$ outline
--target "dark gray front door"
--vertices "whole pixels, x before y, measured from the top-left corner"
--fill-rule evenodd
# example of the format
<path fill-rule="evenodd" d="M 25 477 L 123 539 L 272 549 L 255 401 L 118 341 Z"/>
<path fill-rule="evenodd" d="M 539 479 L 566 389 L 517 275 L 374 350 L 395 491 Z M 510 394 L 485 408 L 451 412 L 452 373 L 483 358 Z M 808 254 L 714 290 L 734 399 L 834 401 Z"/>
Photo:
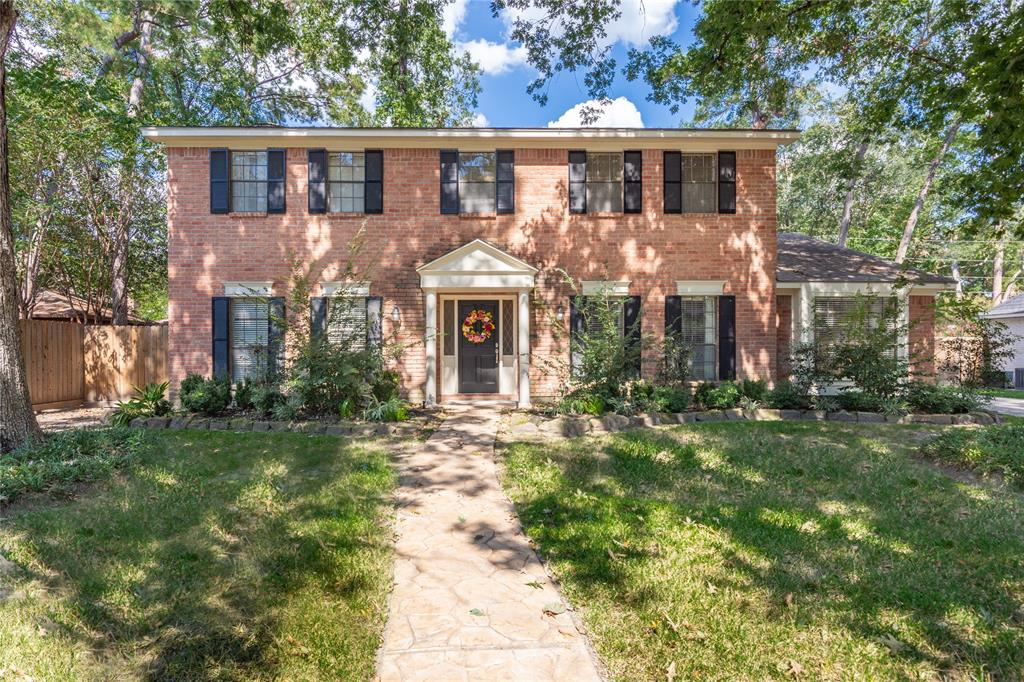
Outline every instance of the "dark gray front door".
<path fill-rule="evenodd" d="M 500 338 L 498 301 L 475 301 L 459 301 L 456 332 L 459 340 L 458 372 L 460 393 L 498 393 L 498 342 Z M 475 310 L 489 312 L 494 325 L 494 330 L 486 340 L 476 343 L 467 339 L 462 330 L 463 321 Z M 479 322 L 473 325 L 476 332 L 480 332 L 483 325 Z"/>

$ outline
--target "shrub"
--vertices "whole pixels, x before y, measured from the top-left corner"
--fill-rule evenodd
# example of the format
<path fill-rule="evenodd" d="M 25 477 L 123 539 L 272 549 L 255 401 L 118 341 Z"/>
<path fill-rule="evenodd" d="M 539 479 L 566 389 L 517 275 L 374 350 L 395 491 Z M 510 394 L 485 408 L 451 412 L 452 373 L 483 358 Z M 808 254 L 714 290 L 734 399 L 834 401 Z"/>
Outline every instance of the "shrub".
<path fill-rule="evenodd" d="M 909 406 L 913 411 L 925 413 L 939 413 L 948 414 L 967 413 L 980 407 L 980 398 L 971 388 L 940 386 L 920 381 L 910 382 L 907 388 L 906 399 Z"/>
<path fill-rule="evenodd" d="M 227 408 L 231 401 L 231 383 L 227 377 L 216 377 L 207 379 L 195 374 L 190 374 L 182 382 L 179 395 L 183 408 L 190 412 L 211 415 L 219 414 Z"/>
<path fill-rule="evenodd" d="M 654 391 L 653 398 L 656 408 L 658 412 L 673 413 L 677 413 L 685 411 L 688 407 L 690 402 L 690 396 L 689 392 L 686 388 L 679 386 L 671 385 L 669 386 L 657 386 Z"/>
<path fill-rule="evenodd" d="M 247 377 L 242 383 L 235 386 L 234 397 L 235 406 L 239 409 L 244 410 L 251 410 L 253 407 L 252 397 L 256 384 Z"/>
<path fill-rule="evenodd" d="M 627 329 L 624 334 L 621 325 L 623 301 L 607 294 L 577 298 L 581 302 L 577 310 L 579 324 L 570 341 L 572 364 L 564 394 L 569 395 L 586 393 L 600 395 L 609 403 L 624 404 L 621 400 L 612 401 L 613 398 L 625 398 L 628 387 L 637 377 L 640 360 L 642 343 L 638 341 L 635 329 Z"/>
<path fill-rule="evenodd" d="M 718 385 L 707 383 L 700 384 L 694 394 L 695 400 L 704 407 L 710 409 L 728 409 L 735 408 L 740 402 L 742 395 L 739 387 L 734 381 L 725 381 Z"/>
<path fill-rule="evenodd" d="M 583 414 L 599 416 L 605 412 L 608 406 L 605 400 L 602 396 L 591 393 L 581 393 L 564 397 L 557 406 L 556 411 L 567 414 Z"/>
<path fill-rule="evenodd" d="M 148 441 L 146 431 L 135 429 L 112 428 L 108 429 L 87 429 L 66 431 L 51 435 L 40 441 L 26 443 L 0 459 L 0 507 L 26 492 L 58 492 L 66 490 L 76 482 L 96 480 L 133 461 L 143 450 Z"/>
<path fill-rule="evenodd" d="M 978 429 L 950 429 L 922 446 L 922 453 L 946 463 L 969 468 L 985 474 L 998 473 L 1007 481 L 1024 488 L 1024 424 L 1015 423 L 989 426 Z"/>
<path fill-rule="evenodd" d="M 757 380 L 744 379 L 740 385 L 739 389 L 742 398 L 746 398 L 761 403 L 767 402 L 769 392 L 766 381 L 761 379 Z"/>
<path fill-rule="evenodd" d="M 380 401 L 386 401 L 399 398 L 400 377 L 398 372 L 380 369 L 372 373 L 372 385 L 371 390 L 373 397 Z"/>
<path fill-rule="evenodd" d="M 836 395 L 835 399 L 840 409 L 850 411 L 875 412 L 883 412 L 883 407 L 884 399 L 878 397 L 859 390 L 845 390 Z"/>
<path fill-rule="evenodd" d="M 270 384 L 258 384 L 252 388 L 250 401 L 252 409 L 262 416 L 266 416 L 272 414 L 275 408 L 286 401 L 285 397 L 278 387 Z"/>
<path fill-rule="evenodd" d="M 142 387 L 133 387 L 134 397 L 128 401 L 119 401 L 116 409 L 111 419 L 111 424 L 115 426 L 127 426 L 134 419 L 139 417 L 162 416 L 170 412 L 171 406 L 168 400 L 164 397 L 168 386 L 167 382 L 152 382 Z"/>
<path fill-rule="evenodd" d="M 811 409 L 812 405 L 812 401 L 807 393 L 800 390 L 796 385 L 789 381 L 782 381 L 777 384 L 773 390 L 769 392 L 766 402 L 771 408 L 782 409 L 802 410 Z"/>
<path fill-rule="evenodd" d="M 363 417 L 369 421 L 390 422 L 405 421 L 408 417 L 408 409 L 404 402 L 397 398 L 392 398 L 385 401 L 379 401 L 374 397 L 370 403 L 364 410 Z"/>

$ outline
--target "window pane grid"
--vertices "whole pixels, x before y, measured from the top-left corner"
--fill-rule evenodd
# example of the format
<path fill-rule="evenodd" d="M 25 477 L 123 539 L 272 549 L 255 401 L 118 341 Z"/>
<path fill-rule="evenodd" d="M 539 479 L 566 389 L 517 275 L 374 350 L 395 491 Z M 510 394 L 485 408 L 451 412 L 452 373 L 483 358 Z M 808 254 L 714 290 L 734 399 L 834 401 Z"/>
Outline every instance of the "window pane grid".
<path fill-rule="evenodd" d="M 335 213 L 363 213 L 365 206 L 365 154 L 356 152 L 337 152 L 329 154 L 328 169 L 328 211 Z"/>
<path fill-rule="evenodd" d="M 681 154 L 682 210 L 686 213 L 714 213 L 716 209 L 716 170 L 717 160 L 715 154 Z"/>
<path fill-rule="evenodd" d="M 365 347 L 367 332 L 367 316 L 365 299 L 358 297 L 346 296 L 329 299 L 328 316 L 329 316 L 327 328 L 329 342 L 337 344 L 345 343 L 351 349 L 360 350 Z"/>
<path fill-rule="evenodd" d="M 496 152 L 466 152 L 458 154 L 459 213 L 490 213 L 495 211 L 495 190 L 497 171 Z"/>
<path fill-rule="evenodd" d="M 456 336 L 455 321 L 455 300 L 445 300 L 443 306 L 443 355 L 448 356 L 455 356 L 455 340 Z"/>
<path fill-rule="evenodd" d="M 689 346 L 692 378 L 703 380 L 712 380 L 716 379 L 717 353 L 717 318 L 715 297 L 683 297 L 681 301 L 681 340 Z"/>
<path fill-rule="evenodd" d="M 621 153 L 588 153 L 586 163 L 586 199 L 588 212 L 621 212 L 623 208 L 623 157 Z"/>
<path fill-rule="evenodd" d="M 843 341 L 843 328 L 863 303 L 856 297 L 817 297 L 814 301 L 814 337 L 816 343 L 828 345 Z M 887 301 L 883 299 L 874 299 L 866 302 L 868 308 L 869 324 L 876 327 L 885 316 Z M 894 319 L 887 322 L 894 332 L 892 353 L 896 352 L 897 345 L 895 336 Z"/>
<path fill-rule="evenodd" d="M 232 170 L 232 209 L 237 212 L 265 212 L 267 208 L 267 154 L 265 151 L 231 152 Z"/>
<path fill-rule="evenodd" d="M 502 348 L 502 354 L 507 356 L 514 354 L 513 304 L 512 302 L 506 300 L 501 303 L 502 307 L 501 324 Z"/>

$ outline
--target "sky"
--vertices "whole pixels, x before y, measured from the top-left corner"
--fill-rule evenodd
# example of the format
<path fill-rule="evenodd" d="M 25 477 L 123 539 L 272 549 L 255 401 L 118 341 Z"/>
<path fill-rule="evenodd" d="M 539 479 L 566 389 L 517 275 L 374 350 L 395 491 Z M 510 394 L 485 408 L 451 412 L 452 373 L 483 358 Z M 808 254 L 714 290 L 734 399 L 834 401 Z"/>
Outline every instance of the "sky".
<path fill-rule="evenodd" d="M 589 99 L 581 74 L 560 73 L 549 86 L 547 106 L 540 106 L 525 90 L 537 72 L 526 63 L 525 48 L 509 41 L 511 19 L 507 15 L 493 17 L 489 0 L 454 0 L 445 10 L 444 29 L 459 49 L 467 51 L 482 68 L 480 94 L 475 125 L 482 126 L 546 127 L 547 126 L 580 126 L 580 109 Z M 630 47 L 645 47 L 652 36 L 669 35 L 684 46 L 692 41 L 692 27 L 698 11 L 692 3 L 673 0 L 622 0 L 622 16 L 608 27 L 608 35 L 619 73 L 610 92 L 611 103 L 593 125 L 632 127 L 677 127 L 693 115 L 693 102 L 683 106 L 673 115 L 667 107 L 647 101 L 651 89 L 642 81 L 628 82 L 622 73 Z"/>

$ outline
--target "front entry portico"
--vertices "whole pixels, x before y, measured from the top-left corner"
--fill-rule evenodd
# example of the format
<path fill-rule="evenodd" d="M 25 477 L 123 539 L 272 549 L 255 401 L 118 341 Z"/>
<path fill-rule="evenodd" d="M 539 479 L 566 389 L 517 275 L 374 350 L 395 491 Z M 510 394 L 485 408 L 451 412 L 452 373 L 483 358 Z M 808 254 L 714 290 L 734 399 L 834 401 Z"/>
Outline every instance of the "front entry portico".
<path fill-rule="evenodd" d="M 529 292 L 535 287 L 536 268 L 482 240 L 476 239 L 417 269 L 425 296 L 426 404 L 431 405 L 448 399 L 478 396 L 514 399 L 521 408 L 530 406 Z M 474 322 L 468 334 L 463 332 L 464 321 L 485 317 L 494 324 L 490 334 L 481 339 L 482 322 Z"/>

